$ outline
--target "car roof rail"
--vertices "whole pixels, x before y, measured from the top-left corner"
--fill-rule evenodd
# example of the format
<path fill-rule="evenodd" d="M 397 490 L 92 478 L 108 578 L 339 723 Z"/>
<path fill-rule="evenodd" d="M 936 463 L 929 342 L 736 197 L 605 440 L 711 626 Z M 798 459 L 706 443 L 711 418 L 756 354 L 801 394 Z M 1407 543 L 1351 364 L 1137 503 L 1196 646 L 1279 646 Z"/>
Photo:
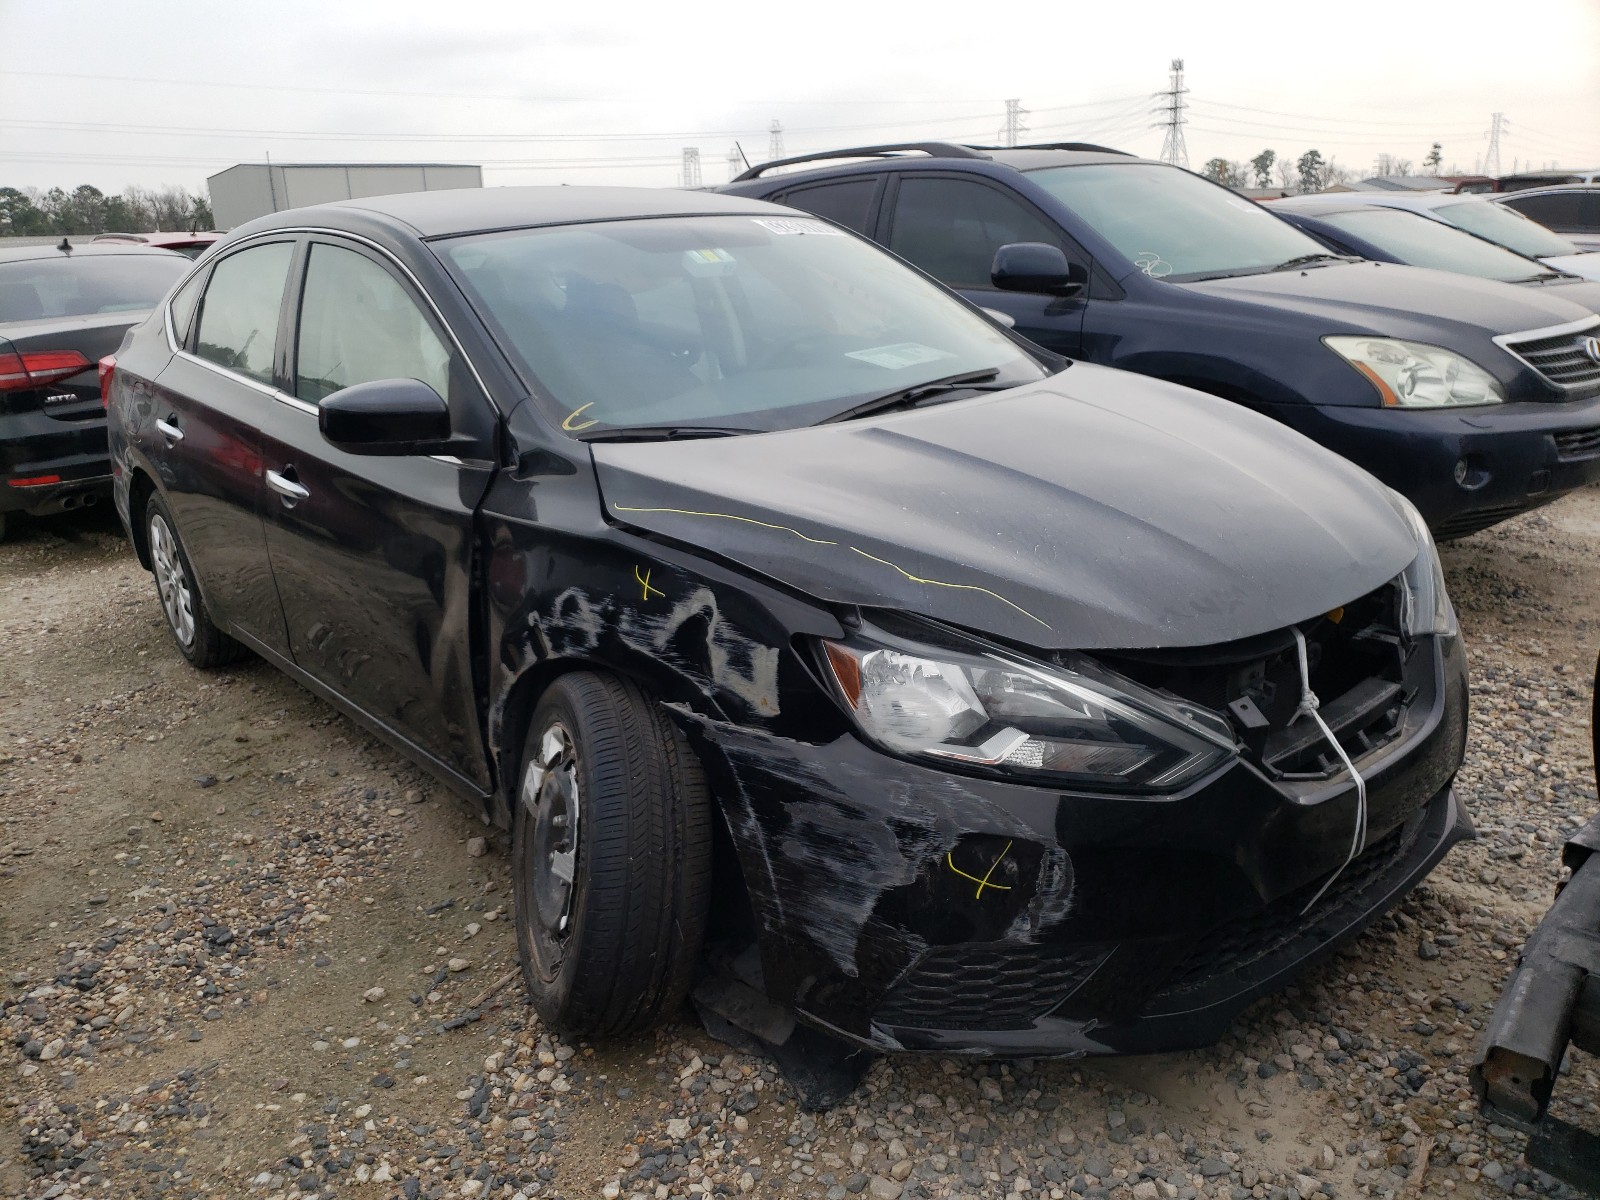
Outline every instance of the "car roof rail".
<path fill-rule="evenodd" d="M 935 141 L 887 144 L 809 154 L 769 161 L 750 167 L 734 179 L 733 183 L 758 178 L 765 172 L 775 168 L 817 161 L 851 158 L 887 157 L 904 152 L 921 152 L 932 157 L 974 159 L 988 159 L 990 155 L 972 147 L 955 143 Z"/>
<path fill-rule="evenodd" d="M 974 148 L 989 150 L 1057 150 L 1094 153 L 1105 153 L 1126 156 L 1135 156 L 1128 152 L 1097 144 L 1084 142 L 1044 142 L 1021 144 L 1007 147 L 987 146 Z"/>

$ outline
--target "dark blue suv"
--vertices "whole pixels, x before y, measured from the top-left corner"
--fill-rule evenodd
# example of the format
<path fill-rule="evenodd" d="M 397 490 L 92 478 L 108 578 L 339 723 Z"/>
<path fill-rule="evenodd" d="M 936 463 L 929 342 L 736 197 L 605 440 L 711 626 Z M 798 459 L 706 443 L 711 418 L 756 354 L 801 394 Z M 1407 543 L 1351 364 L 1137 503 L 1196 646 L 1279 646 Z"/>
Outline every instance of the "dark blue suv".
<path fill-rule="evenodd" d="M 1265 412 L 1358 463 L 1413 500 L 1440 538 L 1469 534 L 1600 478 L 1600 315 L 1567 300 L 1507 284 L 1337 255 L 1246 199 L 1185 170 L 1082 143 L 1008 149 L 922 143 L 837 151 L 756 166 L 720 190 L 791 204 L 871 238 L 980 305 L 1011 320 L 1019 333 L 1059 353 L 1176 381 Z"/>

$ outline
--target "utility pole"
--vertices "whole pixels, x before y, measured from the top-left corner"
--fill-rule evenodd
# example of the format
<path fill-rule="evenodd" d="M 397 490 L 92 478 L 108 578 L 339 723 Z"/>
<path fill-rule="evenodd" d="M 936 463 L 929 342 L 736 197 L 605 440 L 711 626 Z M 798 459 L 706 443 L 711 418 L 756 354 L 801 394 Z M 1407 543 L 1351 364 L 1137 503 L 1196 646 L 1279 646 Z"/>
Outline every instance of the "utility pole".
<path fill-rule="evenodd" d="M 768 161 L 774 161 L 785 157 L 783 130 L 780 120 L 774 119 L 771 123 L 769 129 L 769 148 Z"/>
<path fill-rule="evenodd" d="M 1160 157 L 1162 161 L 1184 168 L 1188 168 L 1188 157 L 1182 127 L 1186 120 L 1184 116 L 1185 104 L 1183 98 L 1187 93 L 1184 83 L 1184 59 L 1171 59 L 1170 70 L 1170 85 L 1167 91 L 1155 94 L 1155 98 L 1164 102 L 1152 111 L 1162 115 L 1164 119 L 1154 125 L 1166 130 Z"/>
<path fill-rule="evenodd" d="M 1008 99 L 1004 102 L 1006 107 L 1005 122 L 1001 131 L 1001 143 L 1007 147 L 1016 147 L 1019 143 L 1019 136 L 1028 130 L 1022 119 L 1028 112 L 1020 107 L 1020 99 Z"/>
<path fill-rule="evenodd" d="M 701 186 L 702 182 L 700 158 L 698 147 L 684 147 L 682 151 L 682 186 L 686 188 L 693 188 Z"/>
<path fill-rule="evenodd" d="M 1498 177 L 1501 173 L 1500 152 L 1500 135 L 1508 124 L 1502 112 L 1494 112 L 1492 116 L 1492 125 L 1488 135 L 1489 145 L 1484 160 L 1483 173 L 1492 177 Z"/>

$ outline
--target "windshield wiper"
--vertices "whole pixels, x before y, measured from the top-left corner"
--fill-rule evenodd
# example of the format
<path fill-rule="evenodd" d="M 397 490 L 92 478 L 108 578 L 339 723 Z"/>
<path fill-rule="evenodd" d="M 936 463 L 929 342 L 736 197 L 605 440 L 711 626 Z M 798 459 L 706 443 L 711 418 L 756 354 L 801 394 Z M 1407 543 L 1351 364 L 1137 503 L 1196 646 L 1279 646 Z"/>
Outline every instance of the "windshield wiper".
<path fill-rule="evenodd" d="M 754 428 L 691 425 L 675 426 L 640 426 L 620 427 L 575 434 L 577 440 L 593 443 L 607 442 L 674 440 L 733 436 L 764 432 Z"/>
<path fill-rule="evenodd" d="M 914 385 L 875 397 L 823 419 L 818 424 L 841 422 L 904 407 L 911 407 L 928 398 L 954 391 L 968 390 L 989 391 L 1008 390 L 1013 384 L 986 387 L 980 386 L 993 380 L 1000 374 L 999 367 L 967 372 Z"/>
<path fill-rule="evenodd" d="M 1271 268 L 1273 272 L 1293 269 L 1313 263 L 1323 261 L 1346 262 L 1357 261 L 1353 257 L 1328 253 L 1319 252 L 1298 256 L 1275 266 Z"/>

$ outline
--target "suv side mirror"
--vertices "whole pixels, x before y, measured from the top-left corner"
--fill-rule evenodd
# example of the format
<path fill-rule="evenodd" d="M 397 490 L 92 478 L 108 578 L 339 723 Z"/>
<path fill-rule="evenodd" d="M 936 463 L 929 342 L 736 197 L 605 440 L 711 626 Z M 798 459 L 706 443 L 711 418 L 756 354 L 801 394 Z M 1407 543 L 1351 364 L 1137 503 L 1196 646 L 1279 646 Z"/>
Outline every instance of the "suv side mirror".
<path fill-rule="evenodd" d="M 1082 267 L 1070 263 L 1062 249 L 1045 243 L 1025 242 L 1002 245 L 996 252 L 991 269 L 992 285 L 1001 290 L 1062 296 L 1071 296 L 1082 292 L 1088 276 Z"/>
<path fill-rule="evenodd" d="M 359 383 L 333 393 L 321 400 L 318 411 L 319 428 L 325 440 L 352 454 L 401 456 L 445 452 L 451 436 L 450 417 L 447 403 L 431 386 L 416 379 L 388 379 Z"/>

